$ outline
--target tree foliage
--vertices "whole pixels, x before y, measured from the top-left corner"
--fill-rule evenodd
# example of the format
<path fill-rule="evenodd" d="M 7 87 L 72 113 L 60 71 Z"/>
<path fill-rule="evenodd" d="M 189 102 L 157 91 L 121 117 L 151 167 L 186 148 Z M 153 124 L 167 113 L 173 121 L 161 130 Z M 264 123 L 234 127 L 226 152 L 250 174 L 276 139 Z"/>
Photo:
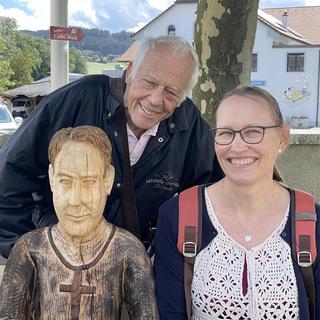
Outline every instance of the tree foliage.
<path fill-rule="evenodd" d="M 32 74 L 33 69 L 37 67 L 41 62 L 39 53 L 33 45 L 32 47 L 31 38 L 19 32 L 16 32 L 16 53 L 11 57 L 10 62 L 11 66 L 14 71 L 14 75 L 12 76 L 16 86 L 18 86 L 29 83 L 33 81 Z"/>
<path fill-rule="evenodd" d="M 193 99 L 200 108 L 207 120 L 213 125 L 214 121 L 215 110 L 225 93 L 232 90 L 240 84 L 248 84 L 250 81 L 250 75 L 251 55 L 254 43 L 257 20 L 257 15 L 259 0 L 199 0 L 198 3 L 195 36 L 195 45 L 200 64 L 200 74 L 198 82 L 193 91 Z"/>
<path fill-rule="evenodd" d="M 46 77 L 50 74 L 50 44 L 49 40 L 46 40 L 38 38 L 33 37 L 29 37 L 31 42 L 31 45 L 35 48 L 38 53 L 39 58 L 37 62 L 33 67 L 32 72 L 32 76 L 33 80 L 37 80 Z"/>
<path fill-rule="evenodd" d="M 127 50 L 134 41 L 130 37 L 132 33 L 124 31 L 113 33 L 107 30 L 103 30 L 95 28 L 89 29 L 84 28 L 80 29 L 86 34 L 81 42 L 70 42 L 70 48 L 75 48 L 82 51 L 87 50 L 94 51 L 99 56 L 105 57 L 111 54 L 116 55 L 121 54 Z M 39 37 L 44 39 L 48 39 L 49 30 L 29 31 L 25 30 L 21 31 L 27 34 L 35 37 Z"/>
<path fill-rule="evenodd" d="M 25 35 L 18 31 L 16 20 L 8 17 L 0 17 L 0 36 L 2 40 L 3 49 L 1 56 L 2 64 L 5 64 L 6 68 L 5 74 L 1 73 L 0 81 L 2 84 L 1 88 L 2 90 L 32 82 L 33 78 L 32 75 L 33 69 L 40 65 L 41 57 L 34 44 L 35 43 L 29 36 Z"/>
<path fill-rule="evenodd" d="M 84 56 L 80 51 L 75 49 L 76 48 L 70 48 L 69 55 L 69 68 L 70 72 L 77 73 L 87 74 L 87 69 L 86 60 Z"/>
<path fill-rule="evenodd" d="M 0 34 L 0 92 L 5 90 L 7 88 L 14 85 L 14 82 L 10 80 L 10 78 L 13 73 L 12 68 L 11 70 L 10 64 L 5 58 L 5 53 L 7 50 L 4 39 L 1 33 Z"/>
<path fill-rule="evenodd" d="M 20 86 L 45 77 L 50 75 L 50 44 L 49 40 L 31 36 L 19 31 L 16 20 L 8 17 L 0 17 L 0 91 L 4 91 L 13 87 Z M 73 47 L 70 51 L 69 58 L 70 72 L 83 73 L 87 73 L 85 56 L 78 50 Z"/>

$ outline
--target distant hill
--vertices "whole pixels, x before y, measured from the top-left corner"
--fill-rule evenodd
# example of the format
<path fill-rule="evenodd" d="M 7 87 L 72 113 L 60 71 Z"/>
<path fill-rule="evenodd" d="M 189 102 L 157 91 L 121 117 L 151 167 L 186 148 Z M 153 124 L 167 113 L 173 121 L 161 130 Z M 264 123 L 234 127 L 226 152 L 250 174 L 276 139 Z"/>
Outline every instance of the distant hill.
<path fill-rule="evenodd" d="M 84 50 L 93 51 L 103 56 L 114 55 L 119 55 L 126 51 L 134 41 L 129 36 L 133 33 L 123 31 L 116 33 L 111 33 L 107 30 L 95 29 L 97 28 L 91 29 L 81 28 L 85 35 L 81 42 L 70 41 L 70 47 L 73 47 L 79 50 Z M 49 30 L 42 30 L 36 31 L 22 30 L 20 31 L 31 36 L 49 39 Z"/>

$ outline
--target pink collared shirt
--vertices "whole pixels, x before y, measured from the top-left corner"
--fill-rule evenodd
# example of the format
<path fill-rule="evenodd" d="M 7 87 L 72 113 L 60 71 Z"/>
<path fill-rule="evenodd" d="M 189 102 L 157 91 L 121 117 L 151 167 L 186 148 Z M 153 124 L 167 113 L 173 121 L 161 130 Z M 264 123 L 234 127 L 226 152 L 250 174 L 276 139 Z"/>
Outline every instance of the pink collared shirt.
<path fill-rule="evenodd" d="M 159 126 L 159 123 L 154 126 L 146 131 L 141 135 L 140 139 L 138 139 L 128 125 L 127 123 L 127 127 L 128 142 L 129 148 L 130 162 L 131 166 L 137 163 L 141 156 L 151 136 L 156 136 L 157 131 Z"/>

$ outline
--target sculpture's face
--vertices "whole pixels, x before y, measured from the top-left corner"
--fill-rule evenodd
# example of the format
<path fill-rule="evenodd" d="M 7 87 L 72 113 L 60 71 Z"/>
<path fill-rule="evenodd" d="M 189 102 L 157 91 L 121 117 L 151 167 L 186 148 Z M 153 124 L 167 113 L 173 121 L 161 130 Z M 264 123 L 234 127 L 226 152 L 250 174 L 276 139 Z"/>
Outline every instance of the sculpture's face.
<path fill-rule="evenodd" d="M 103 213 L 107 197 L 112 187 L 114 176 L 114 170 L 112 166 L 105 169 L 106 165 L 98 149 L 91 145 L 79 142 L 69 142 L 64 144 L 61 150 L 55 159 L 53 165 L 49 169 L 49 174 L 51 187 L 53 194 L 53 200 L 56 213 L 59 220 L 59 227 L 64 237 L 73 242 L 78 242 L 85 241 L 92 238 L 98 225 L 100 224 L 103 218 Z"/>

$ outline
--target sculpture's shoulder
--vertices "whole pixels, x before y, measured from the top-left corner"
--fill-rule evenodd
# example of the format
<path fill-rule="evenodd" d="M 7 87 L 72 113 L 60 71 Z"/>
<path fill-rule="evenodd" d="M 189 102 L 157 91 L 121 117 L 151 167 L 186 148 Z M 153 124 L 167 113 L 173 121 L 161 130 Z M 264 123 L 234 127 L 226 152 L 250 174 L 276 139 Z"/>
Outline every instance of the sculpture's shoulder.
<path fill-rule="evenodd" d="M 128 231 L 122 228 L 118 227 L 116 227 L 113 244 L 118 252 L 127 257 L 143 257 L 147 256 L 147 254 L 144 246 L 140 240 L 131 233 Z"/>
<path fill-rule="evenodd" d="M 123 228 L 117 226 L 115 232 L 115 240 L 119 242 L 119 244 L 124 245 L 128 245 L 137 247 L 143 247 L 143 245 L 141 241 L 135 236 L 130 232 L 126 230 Z"/>
<path fill-rule="evenodd" d="M 13 248 L 12 252 L 19 251 L 23 251 L 31 253 L 31 252 L 41 250 L 47 250 L 49 244 L 48 237 L 48 229 L 47 227 L 45 228 L 37 229 L 29 232 L 25 234 L 20 238 L 18 240 Z"/>

